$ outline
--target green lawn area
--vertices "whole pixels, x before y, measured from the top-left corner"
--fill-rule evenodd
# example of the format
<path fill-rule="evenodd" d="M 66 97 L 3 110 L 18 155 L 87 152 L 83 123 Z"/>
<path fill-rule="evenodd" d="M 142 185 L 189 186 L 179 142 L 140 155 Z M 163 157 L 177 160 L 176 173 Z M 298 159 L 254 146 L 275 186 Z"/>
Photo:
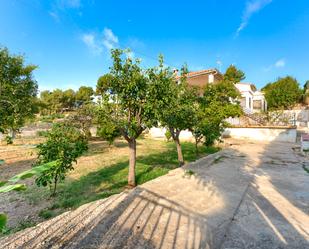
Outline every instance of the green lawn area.
<path fill-rule="evenodd" d="M 58 193 L 56 197 L 50 199 L 48 188 L 39 188 L 35 186 L 30 188 L 24 193 L 27 199 L 36 205 L 49 198 L 50 206 L 41 211 L 40 216 L 44 218 L 49 218 L 61 213 L 69 208 L 76 208 L 83 204 L 115 194 L 119 193 L 124 190 L 127 184 L 128 166 L 128 150 L 126 142 L 122 140 L 118 140 L 115 144 L 109 147 L 106 142 L 100 141 L 92 141 L 89 147 L 89 151 L 79 159 L 74 171 L 71 172 L 65 181 L 59 185 Z M 137 156 L 136 177 L 138 185 L 168 173 L 169 170 L 178 167 L 177 155 L 174 143 L 146 138 L 140 138 L 137 144 Z M 196 160 L 195 147 L 193 143 L 183 141 L 182 145 L 185 161 L 188 162 Z M 216 152 L 219 148 L 199 146 L 200 157 Z"/>

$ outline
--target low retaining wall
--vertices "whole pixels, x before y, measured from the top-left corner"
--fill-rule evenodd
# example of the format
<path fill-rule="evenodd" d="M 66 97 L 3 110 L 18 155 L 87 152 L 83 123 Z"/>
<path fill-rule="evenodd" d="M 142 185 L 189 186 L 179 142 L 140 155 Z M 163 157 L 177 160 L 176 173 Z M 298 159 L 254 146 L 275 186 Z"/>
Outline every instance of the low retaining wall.
<path fill-rule="evenodd" d="M 240 139 L 247 139 L 261 141 L 269 141 L 292 142 L 296 142 L 297 133 L 295 127 L 238 127 L 228 128 L 224 131 L 223 136 L 224 137 L 230 137 Z"/>
<path fill-rule="evenodd" d="M 165 136 L 166 130 L 167 129 L 158 127 L 154 127 L 149 130 L 149 134 L 151 138 L 160 139 L 164 139 L 166 138 Z M 189 141 L 194 141 L 194 138 L 191 132 L 187 130 L 183 131 L 181 131 L 180 136 L 179 135 L 180 140 Z"/>

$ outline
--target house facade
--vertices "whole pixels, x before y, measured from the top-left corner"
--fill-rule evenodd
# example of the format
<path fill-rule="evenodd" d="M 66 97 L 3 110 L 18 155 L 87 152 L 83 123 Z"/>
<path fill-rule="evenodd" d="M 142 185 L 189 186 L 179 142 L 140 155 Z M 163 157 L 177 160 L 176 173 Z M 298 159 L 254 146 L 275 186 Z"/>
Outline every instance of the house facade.
<path fill-rule="evenodd" d="M 197 87 L 195 88 L 199 89 L 200 94 L 203 94 L 205 88 L 207 84 L 211 84 L 220 82 L 223 78 L 223 75 L 216 69 L 206 69 L 208 70 L 203 70 L 192 72 L 188 72 L 190 73 L 186 74 L 186 78 L 188 85 L 192 87 Z M 180 80 L 180 76 L 178 74 L 176 77 L 176 80 Z M 177 73 L 179 71 L 176 71 L 176 75 Z"/>
<path fill-rule="evenodd" d="M 241 94 L 240 104 L 246 114 L 251 114 L 253 113 L 267 111 L 267 103 L 263 93 L 257 90 L 254 84 L 250 83 L 238 83 L 234 85 Z M 202 70 L 188 73 L 186 76 L 188 85 L 199 89 L 200 94 L 202 95 L 207 84 L 215 84 L 223 80 L 223 76 L 218 69 L 208 69 L 206 70 Z M 176 76 L 176 79 L 179 80 L 181 76 Z M 177 75 L 177 70 L 176 73 Z"/>
<path fill-rule="evenodd" d="M 245 113 L 249 114 L 259 112 L 267 111 L 267 102 L 262 92 L 257 90 L 254 84 L 250 83 L 239 83 L 235 84 L 236 89 L 237 88 L 241 95 L 240 104 L 242 107 Z"/>

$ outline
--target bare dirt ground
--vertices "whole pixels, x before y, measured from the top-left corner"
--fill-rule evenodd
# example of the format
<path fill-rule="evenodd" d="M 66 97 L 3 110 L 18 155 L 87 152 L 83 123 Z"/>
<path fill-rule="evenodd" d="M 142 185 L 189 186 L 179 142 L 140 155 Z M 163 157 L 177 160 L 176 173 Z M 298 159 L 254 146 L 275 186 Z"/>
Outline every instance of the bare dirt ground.
<path fill-rule="evenodd" d="M 254 143 L 235 140 L 230 148 L 186 166 L 172 171 L 168 174 L 146 183 L 132 190 L 81 206 L 77 210 L 65 213 L 50 220 L 1 240 L 0 248 L 187 248 L 309 248 L 309 174 L 303 170 L 302 166 L 304 158 L 294 153 L 293 148 L 295 144 L 273 142 L 269 143 Z"/>
<path fill-rule="evenodd" d="M 34 143 L 38 143 L 42 140 L 37 139 L 29 141 L 21 140 L 17 140 L 16 145 L 4 146 L 0 146 L 0 158 L 5 160 L 5 164 L 1 165 L 0 170 L 0 181 L 5 181 L 15 175 L 23 171 L 30 169 L 35 161 L 36 155 L 34 148 L 35 147 Z M 21 224 L 26 224 L 31 225 L 32 222 L 36 222 L 43 221 L 43 219 L 39 219 L 37 213 L 49 203 L 45 203 L 41 205 L 33 206 L 28 202 L 19 194 L 15 192 L 11 192 L 9 193 L 1 194 L 0 201 L 0 212 L 6 214 L 10 217 L 9 222 L 9 226 L 14 227 L 18 226 Z M 33 185 L 33 180 L 26 180 L 25 183 L 29 186 Z"/>

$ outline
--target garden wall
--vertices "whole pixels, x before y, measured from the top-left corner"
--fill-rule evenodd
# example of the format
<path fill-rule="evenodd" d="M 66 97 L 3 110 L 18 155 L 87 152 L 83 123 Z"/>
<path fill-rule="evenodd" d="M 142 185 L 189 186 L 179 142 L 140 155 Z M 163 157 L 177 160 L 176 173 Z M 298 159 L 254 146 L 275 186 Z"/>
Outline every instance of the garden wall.
<path fill-rule="evenodd" d="M 295 127 L 238 127 L 228 128 L 224 131 L 223 136 L 224 137 L 230 137 L 240 139 L 247 139 L 259 141 L 269 141 L 292 142 L 296 142 L 296 138 L 297 134 L 296 129 Z"/>
<path fill-rule="evenodd" d="M 159 139 L 163 139 L 167 138 L 165 136 L 166 129 L 164 128 L 160 128 L 154 127 L 149 130 L 149 134 L 151 138 Z M 180 139 L 186 141 L 194 141 L 194 138 L 191 132 L 187 130 L 183 131 L 181 131 L 180 135 Z"/>

